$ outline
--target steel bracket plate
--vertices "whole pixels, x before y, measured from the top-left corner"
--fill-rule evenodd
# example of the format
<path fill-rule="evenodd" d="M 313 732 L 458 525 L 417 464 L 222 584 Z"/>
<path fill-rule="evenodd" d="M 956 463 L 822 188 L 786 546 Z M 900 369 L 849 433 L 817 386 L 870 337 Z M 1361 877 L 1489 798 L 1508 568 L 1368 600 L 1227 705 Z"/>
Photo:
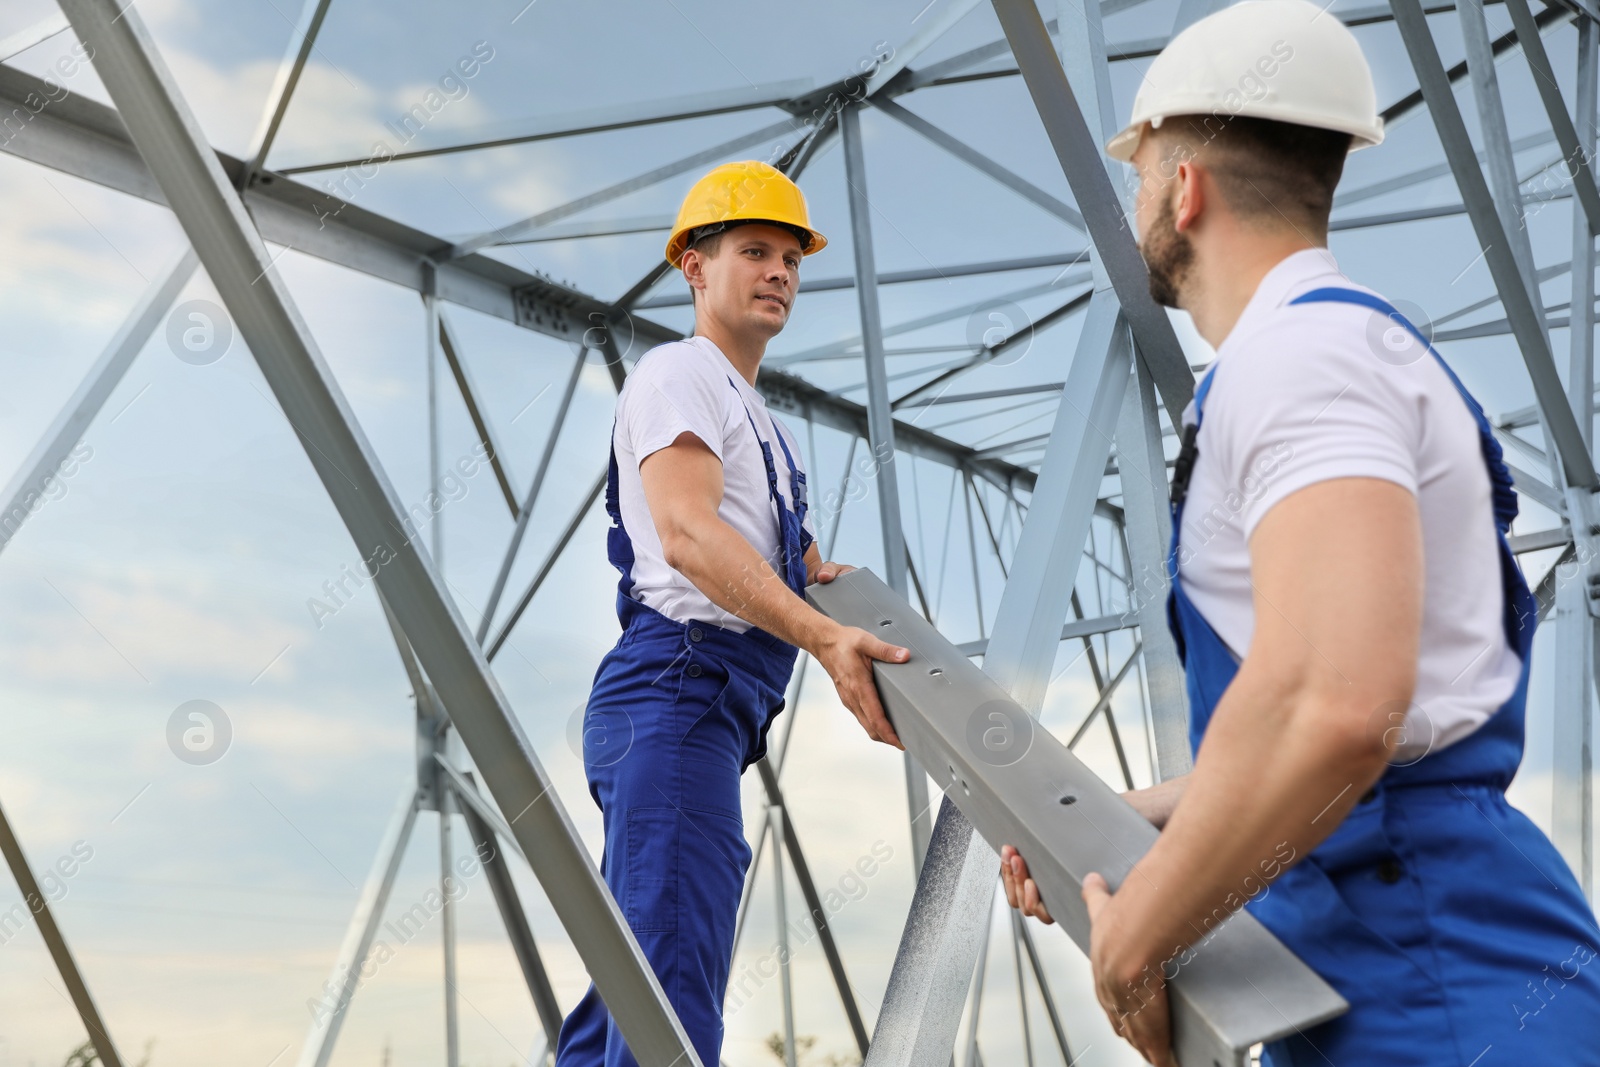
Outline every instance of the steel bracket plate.
<path fill-rule="evenodd" d="M 1080 894 L 1083 878 L 1099 871 L 1115 889 L 1156 839 L 1159 832 L 912 608 L 869 571 L 859 570 L 807 590 L 810 602 L 833 619 L 862 628 L 913 651 L 907 664 L 876 663 L 876 684 L 901 740 L 990 844 L 1011 843 L 1022 852 L 1054 916 L 1083 951 L 1088 951 L 1090 926 Z M 1252 1045 L 1281 1038 L 1344 1013 L 1348 1002 L 1246 912 L 1236 912 L 1213 927 L 1169 984 L 1175 1051 L 1182 1067 L 1246 1067 Z"/>

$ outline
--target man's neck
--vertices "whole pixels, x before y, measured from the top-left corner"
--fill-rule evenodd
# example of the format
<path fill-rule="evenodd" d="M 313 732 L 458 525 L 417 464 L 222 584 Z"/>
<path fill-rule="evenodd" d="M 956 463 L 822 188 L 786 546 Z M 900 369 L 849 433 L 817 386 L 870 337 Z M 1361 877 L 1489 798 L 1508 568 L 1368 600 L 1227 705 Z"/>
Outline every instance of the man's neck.
<path fill-rule="evenodd" d="M 748 339 L 738 337 L 714 321 L 703 321 L 698 315 L 695 326 L 695 334 L 712 342 L 738 372 L 753 388 L 765 348 L 765 338 Z"/>
<path fill-rule="evenodd" d="M 1183 309 L 1189 312 L 1200 335 L 1215 349 L 1219 348 L 1231 332 L 1267 274 L 1291 255 L 1307 249 L 1322 247 L 1297 233 L 1284 236 L 1252 237 L 1215 248 L 1208 254 L 1198 252 L 1190 274 L 1190 291 L 1184 293 Z"/>

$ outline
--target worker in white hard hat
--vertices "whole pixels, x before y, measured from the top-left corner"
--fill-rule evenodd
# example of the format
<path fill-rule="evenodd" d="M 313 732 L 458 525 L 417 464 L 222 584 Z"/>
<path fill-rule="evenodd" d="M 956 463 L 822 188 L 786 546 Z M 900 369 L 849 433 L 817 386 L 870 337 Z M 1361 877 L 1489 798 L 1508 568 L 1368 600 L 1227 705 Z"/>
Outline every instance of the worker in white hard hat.
<path fill-rule="evenodd" d="M 1532 634 L 1539 612 L 1505 539 L 1518 502 L 1485 415 L 1427 339 L 1383 298 L 1343 276 L 1326 246 L 1331 202 L 1347 153 L 1383 139 L 1370 72 L 1351 32 L 1306 0 L 1248 0 L 1207 17 L 1177 36 L 1150 66 L 1127 126 L 1107 147 L 1138 172 L 1137 225 L 1153 297 L 1186 313 L 1217 354 L 1182 419 L 1182 449 L 1175 471 L 1170 621 L 1186 666 L 1193 772 L 1126 796 L 1163 833 L 1116 888 L 1090 874 L 1079 901 L 1044 901 L 1015 849 L 1001 850 L 1009 902 L 1049 922 L 1049 909 L 1088 914 L 1096 994 L 1115 1027 L 1153 1064 L 1174 1064 L 1165 984 L 1206 951 L 1210 931 L 1243 906 L 1349 1001 L 1348 1013 L 1266 1045 L 1263 1064 L 1362 1066 L 1600 1065 L 1600 928 L 1572 873 L 1544 834 L 1504 796 L 1521 759 Z"/>
<path fill-rule="evenodd" d="M 804 587 L 853 569 L 821 558 L 812 528 L 799 446 L 754 388 L 767 343 L 785 327 L 796 300 L 801 259 L 825 246 L 796 183 L 766 163 L 747 161 L 716 167 L 689 190 L 666 249 L 667 261 L 682 270 L 694 300 L 694 336 L 654 348 L 637 362 L 618 398 L 607 486 L 608 558 L 621 574 L 617 602 L 622 634 L 598 667 L 583 721 L 583 756 L 591 793 L 603 812 L 603 875 L 703 1065 L 720 1063 L 722 1020 L 739 901 L 752 854 L 741 825 L 741 773 L 765 753 L 767 732 L 783 703 L 799 648 L 807 650 L 832 677 L 841 699 L 873 740 L 903 748 L 885 716 L 872 680 L 871 661 L 906 661 L 910 653 L 860 629 L 837 624 L 808 605 Z M 593 985 L 560 1029 L 557 1067 L 635 1067 L 636 1061 Z"/>

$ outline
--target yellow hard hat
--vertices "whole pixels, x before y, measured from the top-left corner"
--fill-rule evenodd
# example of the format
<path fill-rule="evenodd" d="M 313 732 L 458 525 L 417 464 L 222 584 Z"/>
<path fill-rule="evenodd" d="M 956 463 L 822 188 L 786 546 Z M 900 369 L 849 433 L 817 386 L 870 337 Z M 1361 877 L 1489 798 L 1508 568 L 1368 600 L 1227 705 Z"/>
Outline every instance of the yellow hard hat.
<path fill-rule="evenodd" d="M 665 252 L 666 259 L 675 268 L 679 267 L 693 231 L 706 225 L 739 221 L 768 222 L 798 231 L 804 256 L 826 247 L 827 240 L 811 226 L 804 196 L 798 186 L 779 170 L 765 163 L 753 160 L 723 164 L 702 177 L 691 189 L 683 202 Z"/>

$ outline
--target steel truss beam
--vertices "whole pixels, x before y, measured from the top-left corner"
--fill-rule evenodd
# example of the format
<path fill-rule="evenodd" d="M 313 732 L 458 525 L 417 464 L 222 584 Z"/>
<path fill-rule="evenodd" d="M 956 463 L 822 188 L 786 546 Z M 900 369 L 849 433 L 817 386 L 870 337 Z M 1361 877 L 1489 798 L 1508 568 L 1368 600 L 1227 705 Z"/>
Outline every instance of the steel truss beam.
<path fill-rule="evenodd" d="M 1416 68 L 1421 86 L 1480 243 L 1516 336 L 1556 448 L 1566 469 L 1570 485 L 1592 490 L 1600 483 L 1554 364 L 1541 318 L 1532 301 L 1477 159 L 1418 0 L 1394 0 L 1396 23 Z"/>
<path fill-rule="evenodd" d="M 274 84 L 267 97 L 268 102 L 257 133 L 253 140 L 250 158 L 240 177 L 241 187 L 250 183 L 262 169 L 274 143 L 306 63 L 315 45 L 316 38 L 325 19 L 331 0 L 304 0 L 300 19 L 291 35 L 287 52 L 282 61 Z"/>
<path fill-rule="evenodd" d="M 770 107 L 780 107 L 815 87 L 811 78 L 693 95 L 657 99 L 645 107 L 634 104 L 585 110 L 545 119 L 498 122 L 491 126 L 461 131 L 463 139 L 457 143 L 394 153 L 388 161 L 400 161 L 495 148 Z M 369 165 L 370 157 L 361 157 L 284 167 L 279 172 L 288 176 Z"/>
<path fill-rule="evenodd" d="M 1594 736 L 1592 683 L 1600 663 L 1600 627 L 1586 607 L 1582 572 L 1576 580 L 1570 578 L 1557 589 L 1559 619 L 1557 632 L 1555 715 L 1553 733 L 1552 838 L 1573 869 L 1587 898 L 1594 900 L 1593 750 Z M 1574 212 L 1567 394 L 1587 444 L 1593 449 L 1595 219 Z M 1600 25 L 1581 19 L 1578 25 L 1575 134 L 1578 157 L 1589 160 L 1596 149 L 1600 85 Z M 1571 522 L 1564 529 L 1571 538 Z"/>
<path fill-rule="evenodd" d="M 488 453 L 491 466 L 513 519 L 519 518 L 520 510 L 502 449 L 478 400 L 479 392 L 473 382 L 454 331 L 442 309 L 438 315 L 438 345 L 449 366 L 478 438 Z"/>
<path fill-rule="evenodd" d="M 59 413 L 0 494 L 0 552 L 6 547 L 46 493 L 61 464 L 79 442 L 132 363 L 166 315 L 199 264 L 193 250 L 186 250 L 147 290 Z"/>
<path fill-rule="evenodd" d="M 887 635 L 918 652 L 909 663 L 874 665 L 878 686 L 898 733 L 929 767 L 948 799 L 979 824 L 988 841 L 1018 843 L 1063 930 L 1087 953 L 1091 925 L 1079 892 L 1089 872 L 1103 873 L 1115 888 L 1159 833 L 1049 732 L 1033 725 L 1031 715 L 872 573 L 857 571 L 809 590 L 809 600 L 833 618 Z M 1168 982 L 1175 1049 L 1180 1064 L 1245 1067 L 1253 1044 L 1282 1037 L 1343 1013 L 1348 1003 L 1246 912 L 1236 912 L 1208 929 L 1186 965 Z M 955 1024 L 924 1018 L 926 1058 L 914 1062 L 949 1063 Z M 985 844 L 990 888 L 993 884 L 995 855 Z M 958 983 L 964 997 L 970 978 L 970 967 Z M 878 1037 L 868 1062 L 877 1062 Z"/>
<path fill-rule="evenodd" d="M 875 99 L 872 105 L 953 156 L 986 175 L 1080 232 L 1084 231 L 1084 220 L 1079 211 L 959 140 L 925 119 L 890 99 Z"/>
<path fill-rule="evenodd" d="M 94 57 L 95 68 L 153 175 L 186 232 L 364 558 L 388 560 L 374 580 L 404 630 L 502 811 L 516 812 L 511 823 L 528 858 L 636 1057 L 654 1067 L 700 1063 L 685 1032 L 530 746 L 487 663 L 428 558 L 404 532 L 401 505 L 275 270 L 274 261 L 152 43 L 136 8 L 120 9 L 116 0 L 63 0 L 62 7 Z"/>
<path fill-rule="evenodd" d="M 0 809 L 0 851 L 4 856 L 36 926 L 68 991 L 72 1004 L 84 1025 L 99 1060 L 106 1067 L 122 1067 L 123 1062 L 79 968 L 53 915 L 48 898 L 41 889 L 7 817 Z"/>
<path fill-rule="evenodd" d="M 301 185 L 267 170 L 245 194 L 245 204 L 265 240 L 422 293 L 425 267 L 436 262 L 438 298 L 571 343 L 582 343 L 627 300 L 613 304 L 482 255 L 470 255 L 442 263 L 453 243 L 356 206 L 333 194 Z M 104 104 L 51 89 L 52 102 L 30 120 L 25 130 L 0 142 L 0 151 L 163 206 L 166 201 L 115 112 Z M 770 363 L 762 368 L 757 385 L 773 408 L 846 433 L 866 432 L 866 408 L 783 371 Z M 896 421 L 899 446 L 947 466 L 977 469 L 985 478 L 1031 490 L 1034 474 L 1026 468 L 1000 461 L 973 462 L 974 450 L 908 423 Z M 42 100 L 48 85 L 31 75 L 0 64 L 0 109 L 23 107 L 31 95 Z M 624 358 L 681 335 L 671 329 L 635 315 L 627 315 Z M 224 153 L 215 153 L 225 173 L 235 179 L 245 164 Z"/>
<path fill-rule="evenodd" d="M 881 273 L 877 277 L 878 286 L 937 280 L 946 280 L 951 278 L 1075 265 L 1087 261 L 1086 251 L 1055 254 Z M 802 294 L 853 289 L 857 283 L 852 275 L 801 283 L 798 291 Z M 666 295 L 640 301 L 632 306 L 639 310 L 691 306 L 692 299 L 687 293 Z"/>
<path fill-rule="evenodd" d="M 873 458 L 886 575 L 890 586 L 903 595 L 906 591 L 907 549 L 902 526 L 894 423 L 888 387 L 873 241 L 859 107 L 849 106 L 839 115 L 845 154 L 846 174 L 868 401 L 867 441 Z M 932 824 L 925 772 L 908 752 L 904 758 L 914 869 L 920 871 L 927 851 Z"/>
<path fill-rule="evenodd" d="M 459 258 L 493 245 L 502 244 L 596 206 L 617 199 L 707 164 L 718 162 L 755 144 L 796 131 L 799 127 L 794 119 L 785 119 L 669 163 L 580 198 L 461 241 L 450 250 L 450 258 Z"/>

